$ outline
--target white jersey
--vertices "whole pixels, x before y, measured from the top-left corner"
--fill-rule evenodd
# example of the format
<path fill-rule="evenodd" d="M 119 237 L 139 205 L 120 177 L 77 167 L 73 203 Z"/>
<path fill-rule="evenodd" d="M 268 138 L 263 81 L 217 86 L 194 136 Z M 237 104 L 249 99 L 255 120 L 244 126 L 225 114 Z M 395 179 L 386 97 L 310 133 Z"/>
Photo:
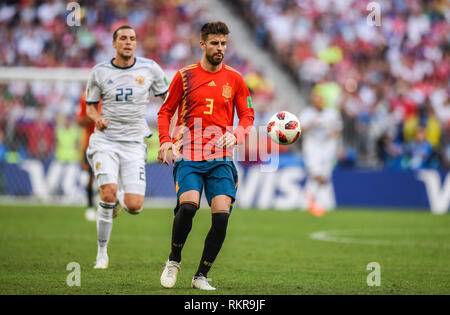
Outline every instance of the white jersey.
<path fill-rule="evenodd" d="M 301 125 L 304 130 L 302 146 L 306 166 L 310 175 L 319 175 L 325 178 L 329 178 L 333 169 L 335 160 L 337 156 L 338 142 L 339 138 L 332 135 L 342 130 L 343 124 L 339 112 L 335 109 L 329 108 L 319 111 L 315 108 L 311 106 L 304 110 L 299 116 Z"/>
<path fill-rule="evenodd" d="M 168 83 L 163 71 L 157 63 L 150 59 L 136 57 L 133 64 L 128 67 L 119 67 L 113 64 L 112 60 L 107 62 L 100 63 L 93 68 L 88 81 L 86 91 L 86 104 L 92 104 L 97 103 L 102 99 L 101 110 L 101 115 L 108 121 L 108 127 L 102 132 L 96 129 L 95 130 L 96 135 L 114 141 L 127 141 L 142 142 L 144 137 L 152 135 L 145 118 L 145 113 L 146 107 L 149 103 L 150 91 L 156 96 L 164 95 L 168 89 Z"/>
<path fill-rule="evenodd" d="M 305 129 L 305 133 L 303 136 L 303 140 L 307 142 L 315 142 L 319 146 L 328 141 L 332 141 L 336 139 L 335 137 L 331 138 L 329 136 L 338 131 L 342 130 L 343 124 L 339 113 L 336 109 L 328 108 L 318 111 L 315 107 L 311 106 L 303 111 L 299 116 L 301 125 Z"/>

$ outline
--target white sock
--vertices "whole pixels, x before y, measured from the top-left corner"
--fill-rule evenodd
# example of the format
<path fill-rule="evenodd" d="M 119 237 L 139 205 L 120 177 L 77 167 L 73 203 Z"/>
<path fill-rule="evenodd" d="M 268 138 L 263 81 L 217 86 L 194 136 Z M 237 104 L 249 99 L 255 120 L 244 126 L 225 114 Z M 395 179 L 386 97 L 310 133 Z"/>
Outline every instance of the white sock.
<path fill-rule="evenodd" d="M 113 223 L 113 210 L 115 203 L 107 203 L 100 201 L 97 212 L 97 223 L 98 245 L 98 255 L 106 255 L 107 250 L 107 246 L 109 242 L 111 232 Z"/>
<path fill-rule="evenodd" d="M 308 179 L 307 188 L 308 193 L 313 197 L 314 201 L 317 201 L 318 192 L 320 188 L 320 184 L 315 180 L 313 178 L 309 178 L 311 179 Z"/>

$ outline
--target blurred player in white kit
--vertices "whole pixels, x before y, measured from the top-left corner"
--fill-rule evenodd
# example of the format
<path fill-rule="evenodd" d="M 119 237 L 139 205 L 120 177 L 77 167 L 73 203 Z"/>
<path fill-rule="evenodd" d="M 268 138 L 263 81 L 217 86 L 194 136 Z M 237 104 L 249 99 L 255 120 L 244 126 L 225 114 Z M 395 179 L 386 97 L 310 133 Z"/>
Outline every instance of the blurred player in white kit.
<path fill-rule="evenodd" d="M 112 60 L 98 64 L 93 68 L 87 84 L 86 93 L 87 114 L 95 123 L 95 132 L 91 135 L 86 155 L 100 187 L 100 200 L 97 211 L 98 250 L 94 269 L 104 269 L 108 267 L 109 261 L 107 250 L 114 218 L 122 208 L 132 214 L 138 214 L 142 209 L 145 195 L 146 185 L 145 165 L 146 157 L 146 145 L 144 139 L 152 135 L 145 118 L 145 110 L 149 102 L 150 92 L 165 99 L 168 88 L 168 83 L 160 66 L 152 60 L 134 57 L 134 52 L 136 48 L 136 34 L 133 28 L 125 25 L 118 28 L 113 34 L 113 46 L 116 50 L 116 55 Z M 101 113 L 97 110 L 97 105 L 102 98 Z"/>
<path fill-rule="evenodd" d="M 326 210 L 330 210 L 335 207 L 334 194 L 332 194 L 331 176 L 337 158 L 339 141 L 343 125 L 340 114 L 335 108 L 324 108 L 324 100 L 318 93 L 313 92 L 311 96 L 312 106 L 308 106 L 299 116 L 303 133 L 302 151 L 308 176 L 306 188 L 306 195 L 308 203 L 308 211 L 315 215 L 320 216 L 324 214 Z M 330 196 L 334 198 L 324 198 L 327 192 L 331 192 Z"/>

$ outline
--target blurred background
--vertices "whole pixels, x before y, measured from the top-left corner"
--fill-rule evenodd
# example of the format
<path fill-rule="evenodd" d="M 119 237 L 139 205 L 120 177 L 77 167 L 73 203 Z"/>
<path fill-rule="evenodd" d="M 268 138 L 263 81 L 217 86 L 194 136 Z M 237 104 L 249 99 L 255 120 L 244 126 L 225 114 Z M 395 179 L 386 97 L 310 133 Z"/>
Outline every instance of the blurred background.
<path fill-rule="evenodd" d="M 256 117 L 255 126 L 264 126 L 276 111 L 287 110 L 298 115 L 309 105 L 312 91 L 321 95 L 327 107 L 337 111 L 344 122 L 331 187 L 325 198 L 331 207 L 392 207 L 422 209 L 436 213 L 446 213 L 450 205 L 450 181 L 446 178 L 450 165 L 450 114 L 449 91 L 450 63 L 450 6 L 448 0 L 395 0 L 389 1 L 343 0 L 202 0 L 141 1 L 121 0 L 78 1 L 80 17 L 79 25 L 68 26 L 74 12 L 65 1 L 2 1 L 0 5 L 0 202 L 23 200 L 34 202 L 85 204 L 85 186 L 89 177 L 80 167 L 84 152 L 80 150 L 83 130 L 77 123 L 77 112 L 89 71 L 95 64 L 112 58 L 115 53 L 111 43 L 113 30 L 124 23 L 135 27 L 138 40 L 136 55 L 152 59 L 159 63 L 170 80 L 178 69 L 200 60 L 199 29 L 206 21 L 223 20 L 231 29 L 225 62 L 242 74 L 252 95 Z M 239 149 L 247 155 L 258 150 L 257 161 L 239 162 L 240 184 L 237 207 L 245 208 L 306 209 L 305 189 L 308 179 L 305 171 L 301 139 L 292 145 L 279 147 L 279 166 L 276 172 L 261 172 L 271 151 L 258 152 L 259 145 L 247 145 Z M 166 204 L 172 206 L 175 199 L 171 168 L 156 164 L 157 134 L 148 152 L 147 179 L 147 206 Z M 156 118 L 161 102 L 151 98 L 147 113 L 148 123 L 156 134 Z M 377 3 L 381 9 L 380 26 L 369 23 L 369 3 Z M 265 132 L 254 130 L 257 141 L 264 148 L 270 143 Z"/>

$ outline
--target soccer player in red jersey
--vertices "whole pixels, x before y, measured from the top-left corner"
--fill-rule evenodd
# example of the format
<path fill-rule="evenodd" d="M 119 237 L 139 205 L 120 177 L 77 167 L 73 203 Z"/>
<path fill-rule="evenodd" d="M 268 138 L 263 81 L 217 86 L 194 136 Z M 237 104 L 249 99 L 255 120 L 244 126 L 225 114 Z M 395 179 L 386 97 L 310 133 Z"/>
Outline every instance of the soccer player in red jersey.
<path fill-rule="evenodd" d="M 174 286 L 181 262 L 181 252 L 192 226 L 193 218 L 198 208 L 203 188 L 211 209 L 212 217 L 211 228 L 205 239 L 204 248 L 198 269 L 192 280 L 191 287 L 206 290 L 216 290 L 208 282 L 207 275 L 224 242 L 230 212 L 235 198 L 238 180 L 235 166 L 232 160 L 233 147 L 243 142 L 253 125 L 254 112 L 249 92 L 241 75 L 234 69 L 223 63 L 229 31 L 227 25 L 221 22 L 206 23 L 202 28 L 200 44 L 203 54 L 200 62 L 183 68 L 176 73 L 169 88 L 168 95 L 158 114 L 158 124 L 160 144 L 158 159 L 160 163 L 169 164 L 171 159 L 174 164 L 173 172 L 178 201 L 173 223 L 171 249 L 169 257 L 160 279 L 163 287 L 170 288 Z M 177 110 L 177 122 L 171 136 L 169 132 L 170 120 Z M 233 124 L 235 110 L 239 119 L 239 125 L 234 129 Z"/>
<path fill-rule="evenodd" d="M 89 175 L 89 179 L 86 186 L 87 200 L 88 208 L 86 209 L 85 216 L 88 221 L 96 221 L 96 210 L 94 209 L 93 198 L 93 186 L 94 174 L 87 160 L 86 155 L 86 151 L 89 144 L 89 139 L 90 135 L 94 132 L 95 128 L 95 122 L 88 117 L 86 113 L 86 95 L 84 91 L 79 102 L 79 108 L 77 114 L 77 122 L 80 127 L 83 127 L 83 133 L 82 137 L 81 146 L 82 159 L 81 166 L 83 170 L 88 171 Z M 101 109 L 101 100 L 98 105 L 99 107 L 99 112 Z"/>

